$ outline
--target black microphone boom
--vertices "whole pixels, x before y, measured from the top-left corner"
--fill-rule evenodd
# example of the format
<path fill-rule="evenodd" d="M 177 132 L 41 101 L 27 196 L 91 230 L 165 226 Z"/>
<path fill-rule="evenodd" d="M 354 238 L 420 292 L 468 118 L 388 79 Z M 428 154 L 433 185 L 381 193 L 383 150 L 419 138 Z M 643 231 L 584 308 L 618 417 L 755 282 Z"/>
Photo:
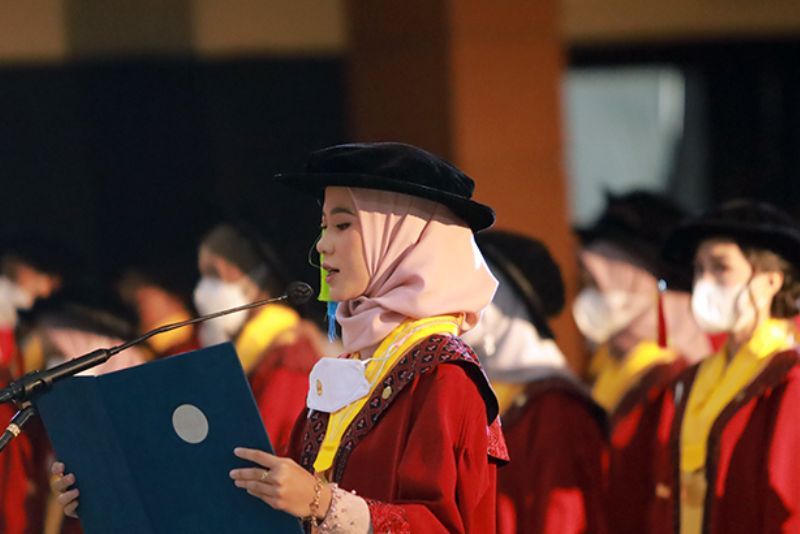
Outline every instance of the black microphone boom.
<path fill-rule="evenodd" d="M 271 303 L 286 301 L 295 306 L 302 304 L 309 300 L 313 294 L 313 289 L 307 283 L 296 281 L 288 285 L 285 294 L 279 297 L 260 300 L 240 306 L 215 312 L 184 321 L 163 325 L 125 343 L 106 349 L 101 348 L 81 356 L 69 360 L 57 366 L 44 370 L 31 372 L 12 382 L 0 391 L 0 404 L 12 401 L 23 402 L 30 400 L 34 394 L 43 389 L 49 387 L 55 382 L 63 378 L 74 375 L 106 362 L 110 357 L 126 349 L 143 342 L 156 335 L 230 314 L 255 308 Z"/>

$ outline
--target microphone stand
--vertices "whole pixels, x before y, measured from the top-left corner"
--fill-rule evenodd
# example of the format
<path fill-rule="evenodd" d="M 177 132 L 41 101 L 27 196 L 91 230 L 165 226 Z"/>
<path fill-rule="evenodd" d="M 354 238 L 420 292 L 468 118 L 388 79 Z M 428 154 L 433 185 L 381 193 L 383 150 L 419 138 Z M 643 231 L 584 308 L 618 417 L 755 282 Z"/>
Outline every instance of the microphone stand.
<path fill-rule="evenodd" d="M 308 300 L 313 293 L 312 287 L 303 282 L 292 282 L 287 288 L 286 294 L 279 297 L 259 300 L 251 303 L 201 316 L 189 320 L 163 325 L 136 338 L 110 348 L 101 348 L 72 359 L 46 370 L 33 371 L 14 381 L 0 391 L 0 403 L 15 402 L 19 408 L 0 438 L 0 453 L 10 441 L 21 433 L 23 427 L 36 412 L 32 402 L 35 397 L 51 387 L 56 382 L 106 362 L 111 357 L 126 349 L 143 342 L 156 335 L 230 314 L 255 308 L 271 303 L 286 301 L 294 305 L 300 304 Z"/>

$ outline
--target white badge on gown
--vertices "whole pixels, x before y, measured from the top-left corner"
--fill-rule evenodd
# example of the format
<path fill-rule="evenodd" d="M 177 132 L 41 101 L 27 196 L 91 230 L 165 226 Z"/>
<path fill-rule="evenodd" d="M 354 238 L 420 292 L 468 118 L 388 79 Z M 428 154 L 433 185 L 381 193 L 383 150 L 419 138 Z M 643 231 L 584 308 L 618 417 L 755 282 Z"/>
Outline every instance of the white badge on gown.
<path fill-rule="evenodd" d="M 311 410 L 327 413 L 332 413 L 366 396 L 371 391 L 371 386 L 365 375 L 367 360 L 335 358 L 322 358 L 314 366 L 309 376 L 309 388 L 307 398 L 307 407 Z"/>

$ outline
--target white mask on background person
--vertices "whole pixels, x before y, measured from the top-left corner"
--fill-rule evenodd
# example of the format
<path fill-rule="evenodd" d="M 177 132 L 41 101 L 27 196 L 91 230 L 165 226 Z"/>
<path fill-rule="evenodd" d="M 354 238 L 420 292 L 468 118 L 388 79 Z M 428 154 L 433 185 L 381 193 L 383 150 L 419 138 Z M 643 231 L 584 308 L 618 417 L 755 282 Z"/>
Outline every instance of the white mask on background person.
<path fill-rule="evenodd" d="M 332 413 L 366 396 L 371 391 L 371 386 L 365 375 L 367 360 L 336 358 L 322 358 L 314 366 L 309 376 L 309 387 L 307 397 L 307 407 L 311 410 L 327 413 Z"/>
<path fill-rule="evenodd" d="M 691 303 L 692 311 L 694 317 L 701 329 L 708 333 L 726 333 L 737 332 L 753 323 L 756 318 L 756 309 L 752 302 L 748 282 L 734 287 L 724 286 L 709 280 L 699 280 L 693 287 Z"/>
<path fill-rule="evenodd" d="M 201 315 L 217 312 L 226 309 L 241 306 L 250 302 L 242 286 L 234 282 L 226 282 L 216 277 L 209 277 L 203 276 L 200 280 L 194 290 L 193 298 L 195 306 Z M 201 343 L 205 346 L 221 342 L 229 340 L 240 330 L 247 318 L 247 311 L 242 311 L 213 319 L 204 323 L 199 334 Z"/>
<path fill-rule="evenodd" d="M 11 325 L 15 325 L 17 321 L 17 310 L 29 310 L 33 305 L 35 300 L 34 296 L 6 276 L 0 276 L 0 324 Z"/>
<path fill-rule="evenodd" d="M 595 288 L 587 288 L 580 291 L 573 303 L 572 312 L 576 324 L 583 335 L 595 344 L 601 344 L 607 341 L 614 335 L 621 331 L 654 304 L 655 296 L 639 294 L 622 291 L 614 291 L 602 292 Z"/>

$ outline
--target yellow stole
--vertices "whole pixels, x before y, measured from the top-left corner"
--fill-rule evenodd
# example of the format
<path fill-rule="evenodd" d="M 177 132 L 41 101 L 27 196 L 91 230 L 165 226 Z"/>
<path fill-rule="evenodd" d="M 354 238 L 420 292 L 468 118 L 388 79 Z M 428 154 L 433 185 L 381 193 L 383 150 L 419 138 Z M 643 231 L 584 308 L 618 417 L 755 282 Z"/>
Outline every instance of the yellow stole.
<path fill-rule="evenodd" d="M 757 377 L 769 361 L 771 356 L 795 345 L 795 330 L 791 322 L 786 320 L 770 319 L 759 325 L 751 337 L 728 362 L 725 348 L 703 361 L 699 367 L 689 395 L 682 422 L 680 440 L 681 486 L 682 484 L 681 533 L 701 532 L 703 506 L 707 489 L 705 470 L 708 438 L 713 425 L 719 415 L 738 393 Z"/>
<path fill-rule="evenodd" d="M 325 436 L 314 464 L 316 473 L 326 472 L 332 465 L 344 434 L 357 415 L 372 396 L 376 387 L 394 367 L 395 365 L 407 351 L 429 336 L 436 334 L 448 334 L 454 336 L 460 332 L 460 320 L 457 316 L 446 315 L 416 320 L 407 320 L 397 327 L 380 343 L 366 367 L 364 375 L 371 386 L 370 393 L 333 413 L 329 417 Z M 350 357 L 359 358 L 359 353 L 353 353 Z"/>
<path fill-rule="evenodd" d="M 157 335 L 149 339 L 148 343 L 156 353 L 162 354 L 170 348 L 189 341 L 194 333 L 193 328 L 184 327 Z M 187 311 L 180 311 L 168 316 L 158 324 L 142 329 L 145 331 L 166 324 L 181 322 L 191 318 Z"/>
<path fill-rule="evenodd" d="M 525 390 L 527 386 L 527 383 L 515 383 L 496 381 L 492 381 L 491 385 L 498 400 L 499 412 L 502 415 L 509 409 Z"/>
<path fill-rule="evenodd" d="M 646 371 L 655 365 L 675 361 L 676 355 L 674 351 L 662 348 L 654 341 L 643 341 L 639 343 L 620 360 L 612 357 L 608 344 L 602 345 L 593 359 L 593 366 L 598 372 L 596 380 L 592 389 L 592 397 L 609 413 L 613 411 L 626 392 L 631 388 Z"/>
<path fill-rule="evenodd" d="M 246 374 L 253 370 L 268 347 L 286 332 L 299 324 L 300 318 L 296 311 L 289 307 L 281 304 L 268 304 L 260 310 L 246 322 L 242 330 L 235 340 L 234 344 L 243 368 Z"/>

